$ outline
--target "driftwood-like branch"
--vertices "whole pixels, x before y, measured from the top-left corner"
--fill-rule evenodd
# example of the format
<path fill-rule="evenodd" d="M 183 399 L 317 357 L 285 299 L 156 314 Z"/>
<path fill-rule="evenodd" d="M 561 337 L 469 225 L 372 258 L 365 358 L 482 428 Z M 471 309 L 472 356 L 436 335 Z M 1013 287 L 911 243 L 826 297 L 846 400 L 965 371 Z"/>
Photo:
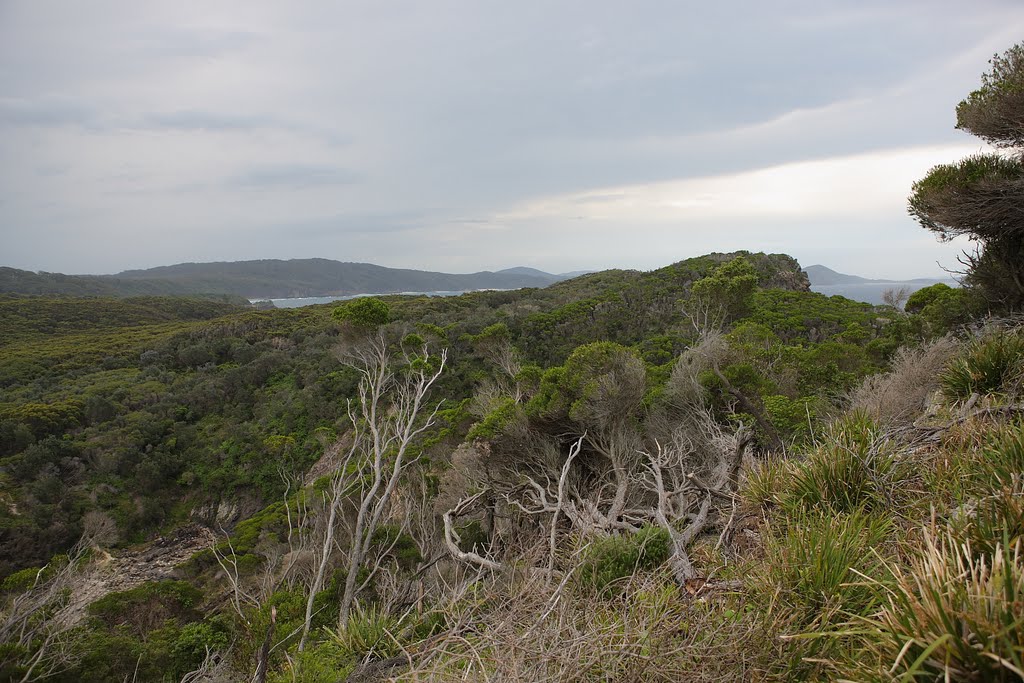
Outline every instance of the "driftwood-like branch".
<path fill-rule="evenodd" d="M 564 504 L 566 483 L 573 460 L 578 456 L 582 448 L 583 441 L 586 435 L 584 433 L 571 448 L 567 459 L 562 468 L 558 483 L 556 504 L 550 524 L 549 547 L 549 559 L 547 573 L 549 582 L 554 571 L 558 518 Z"/>
<path fill-rule="evenodd" d="M 491 570 L 497 570 L 502 568 L 502 564 L 486 558 L 474 552 L 463 551 L 458 544 L 459 538 L 454 529 L 453 519 L 464 514 L 473 508 L 481 497 L 489 493 L 490 489 L 485 489 L 461 501 L 453 509 L 446 511 L 443 515 L 445 545 L 451 555 L 457 560 Z"/>

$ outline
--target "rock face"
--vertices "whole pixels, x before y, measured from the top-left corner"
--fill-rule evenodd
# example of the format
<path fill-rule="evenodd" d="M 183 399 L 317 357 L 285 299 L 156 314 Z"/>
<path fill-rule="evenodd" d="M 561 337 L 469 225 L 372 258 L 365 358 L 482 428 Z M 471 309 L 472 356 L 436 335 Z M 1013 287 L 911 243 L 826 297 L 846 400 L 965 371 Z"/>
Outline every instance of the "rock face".
<path fill-rule="evenodd" d="M 724 253 L 710 253 L 705 257 L 716 262 L 723 263 L 730 261 L 739 256 L 743 256 L 751 263 L 761 276 L 760 286 L 767 288 L 782 289 L 807 292 L 811 290 L 811 283 L 806 272 L 802 268 L 796 259 L 786 254 L 776 254 L 754 253 L 743 251 Z"/>
<path fill-rule="evenodd" d="M 190 517 L 197 525 L 206 526 L 216 529 L 233 527 L 235 523 L 250 516 L 262 508 L 255 500 L 240 498 L 232 500 L 223 500 L 217 503 L 210 503 L 193 508 L 190 513 Z"/>
<path fill-rule="evenodd" d="M 70 613 L 72 622 L 80 621 L 84 616 L 88 605 L 108 594 L 129 590 L 145 583 L 175 578 L 175 568 L 189 559 L 196 553 L 212 546 L 216 538 L 209 528 L 193 524 L 179 528 L 166 537 L 159 537 L 137 549 L 129 550 L 114 556 L 108 554 L 95 562 L 74 588 Z"/>

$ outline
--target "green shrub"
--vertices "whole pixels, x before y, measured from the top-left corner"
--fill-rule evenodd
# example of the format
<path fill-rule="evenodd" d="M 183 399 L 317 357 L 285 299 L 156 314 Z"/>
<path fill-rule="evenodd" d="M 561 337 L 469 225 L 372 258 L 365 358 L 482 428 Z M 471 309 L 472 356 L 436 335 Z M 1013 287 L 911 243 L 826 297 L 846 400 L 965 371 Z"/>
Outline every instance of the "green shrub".
<path fill-rule="evenodd" d="M 412 569 L 423 559 L 415 540 L 407 533 L 403 532 L 399 526 L 393 525 L 382 525 L 375 530 L 371 540 L 373 547 L 387 549 L 397 562 L 400 568 L 407 571 Z"/>
<path fill-rule="evenodd" d="M 619 580 L 633 575 L 636 571 L 656 568 L 667 560 L 670 554 L 670 541 L 668 533 L 663 528 L 648 526 L 633 534 L 600 538 L 591 542 L 583 555 L 578 573 L 579 579 L 586 584 L 603 591 Z"/>
<path fill-rule="evenodd" d="M 194 670 L 198 665 L 202 663 L 208 652 L 221 652 L 227 649 L 229 642 L 228 632 L 208 622 L 193 622 L 182 627 L 171 649 L 177 669 L 183 672 Z"/>
<path fill-rule="evenodd" d="M 939 376 L 943 393 L 951 401 L 964 401 L 974 394 L 986 395 L 1011 393 L 1018 390 L 1024 371 L 1024 334 L 1010 332 L 997 332 L 971 345 L 964 355 L 952 361 Z"/>
<path fill-rule="evenodd" d="M 815 399 L 811 397 L 804 397 L 794 400 L 782 395 L 768 395 L 763 398 L 764 411 L 772 425 L 785 440 L 802 440 L 809 435 L 812 424 L 817 420 L 818 412 Z"/>
<path fill-rule="evenodd" d="M 157 582 L 147 583 L 126 591 L 111 593 L 89 605 L 88 610 L 91 615 L 98 618 L 109 627 L 124 626 L 129 628 L 138 635 L 142 635 L 153 629 L 163 625 L 165 621 L 172 619 L 183 621 L 194 615 L 202 594 L 197 588 L 184 581 L 165 580 Z"/>
<path fill-rule="evenodd" d="M 0 586 L 0 590 L 7 592 L 22 592 L 31 588 L 39 581 L 44 580 L 45 576 L 45 568 L 29 567 L 11 574 L 5 578 Z"/>
<path fill-rule="evenodd" d="M 332 313 L 332 317 L 339 321 L 349 323 L 356 327 L 366 329 L 372 329 L 388 323 L 390 316 L 390 310 L 388 304 L 376 297 L 362 297 L 348 302 L 335 308 Z"/>
<path fill-rule="evenodd" d="M 329 640 L 309 647 L 303 651 L 291 654 L 289 664 L 281 671 L 272 673 L 268 678 L 269 683 L 337 683 L 345 680 L 355 665 L 347 651 L 336 643 Z"/>
<path fill-rule="evenodd" d="M 481 439 L 488 440 L 498 438 L 506 428 L 522 416 L 522 412 L 515 400 L 509 397 L 501 398 L 496 407 L 492 410 L 479 422 L 472 427 L 467 435 L 467 439 Z"/>

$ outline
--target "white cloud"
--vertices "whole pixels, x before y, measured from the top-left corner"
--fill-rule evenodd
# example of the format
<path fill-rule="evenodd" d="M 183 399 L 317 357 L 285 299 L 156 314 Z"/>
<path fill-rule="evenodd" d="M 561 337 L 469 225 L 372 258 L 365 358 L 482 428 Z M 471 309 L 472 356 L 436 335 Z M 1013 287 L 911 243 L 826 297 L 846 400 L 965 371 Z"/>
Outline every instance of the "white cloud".
<path fill-rule="evenodd" d="M 579 219 L 626 222 L 642 225 L 707 221 L 788 217 L 804 219 L 855 218 L 867 219 L 903 210 L 913 182 L 924 175 L 932 166 L 965 156 L 978 150 L 976 145 L 944 145 L 882 151 L 850 156 L 786 164 L 733 174 L 607 188 L 529 201 L 495 216 L 494 221 L 508 223 L 525 220 L 564 220 Z"/>

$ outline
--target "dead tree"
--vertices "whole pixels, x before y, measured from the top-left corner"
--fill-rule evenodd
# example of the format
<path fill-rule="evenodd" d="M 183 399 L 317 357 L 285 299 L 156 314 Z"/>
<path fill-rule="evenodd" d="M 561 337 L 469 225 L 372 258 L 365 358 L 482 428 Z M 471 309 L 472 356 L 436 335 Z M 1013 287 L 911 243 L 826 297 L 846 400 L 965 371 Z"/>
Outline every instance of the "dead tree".
<path fill-rule="evenodd" d="M 345 362 L 361 374 L 357 398 L 349 407 L 353 438 L 352 455 L 341 474 L 355 502 L 356 514 L 347 553 L 347 575 L 339 609 L 339 628 L 346 627 L 355 596 L 372 581 L 374 571 L 360 583 L 359 574 L 369 554 L 375 533 L 388 513 L 401 477 L 419 458 L 412 447 L 419 436 L 433 425 L 439 404 L 430 409 L 426 404 L 427 394 L 444 370 L 447 358 L 445 349 L 435 360 L 425 345 L 415 357 L 403 351 L 399 359 L 394 358 L 382 334 L 377 334 L 368 344 L 346 358 Z"/>
<path fill-rule="evenodd" d="M 61 673 L 75 664 L 81 654 L 77 647 L 74 628 L 77 622 L 75 616 L 76 606 L 71 599 L 73 591 L 86 573 L 92 543 L 90 539 L 83 537 L 60 563 L 47 565 L 36 572 L 33 583 L 27 590 L 13 597 L 0 614 L 0 642 L 16 646 L 25 653 L 18 665 L 24 668 L 21 683 L 38 680 Z"/>
<path fill-rule="evenodd" d="M 656 452 L 643 454 L 648 458 L 647 472 L 644 481 L 647 487 L 657 497 L 652 517 L 669 535 L 672 552 L 668 560 L 676 581 L 682 584 L 699 576 L 688 555 L 689 544 L 708 526 L 713 497 L 721 497 L 731 500 L 738 486 L 740 469 L 744 453 L 751 440 L 750 431 L 742 425 L 733 437 L 732 452 L 723 450 L 715 481 L 708 486 L 689 471 L 687 455 L 691 452 L 680 439 L 667 447 L 657 444 Z"/>

